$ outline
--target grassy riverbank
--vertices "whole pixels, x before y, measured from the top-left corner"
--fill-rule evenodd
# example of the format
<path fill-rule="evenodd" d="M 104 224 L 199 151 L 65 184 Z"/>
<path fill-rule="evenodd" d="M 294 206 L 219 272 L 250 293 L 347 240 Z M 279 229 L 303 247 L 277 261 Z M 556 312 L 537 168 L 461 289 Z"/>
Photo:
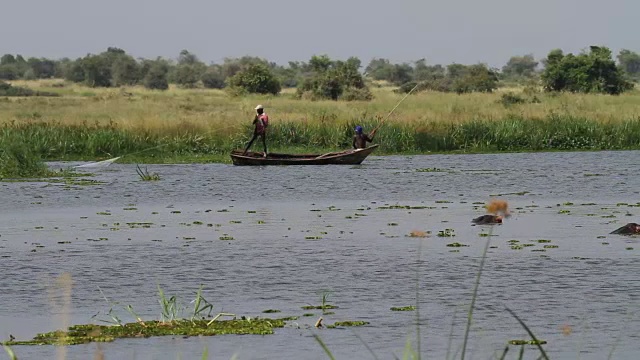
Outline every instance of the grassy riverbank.
<path fill-rule="evenodd" d="M 0 149 L 16 143 L 25 144 L 45 160 L 95 160 L 126 155 L 121 161 L 172 162 L 195 162 L 228 161 L 228 154 L 232 149 L 243 147 L 250 135 L 253 107 L 259 103 L 264 104 L 272 119 L 268 142 L 270 151 L 325 152 L 351 147 L 352 128 L 358 123 L 371 130 L 403 97 L 384 87 L 374 89 L 375 99 L 370 102 L 299 101 L 288 92 L 276 97 L 256 96 L 233 98 L 218 90 L 174 89 L 164 92 L 155 92 L 140 88 L 94 89 L 66 83 L 60 80 L 14 82 L 15 85 L 61 94 L 54 98 L 0 98 Z M 640 149 L 640 93 L 636 91 L 620 96 L 563 94 L 555 95 L 510 89 L 491 94 L 458 95 L 428 92 L 410 96 L 382 128 L 375 139 L 381 146 L 377 154 L 406 154 L 442 152 L 471 152 Z M 516 93 L 519 99 L 514 102 L 503 97 L 506 91 Z M 261 145 L 257 141 L 253 149 L 259 149 Z"/>

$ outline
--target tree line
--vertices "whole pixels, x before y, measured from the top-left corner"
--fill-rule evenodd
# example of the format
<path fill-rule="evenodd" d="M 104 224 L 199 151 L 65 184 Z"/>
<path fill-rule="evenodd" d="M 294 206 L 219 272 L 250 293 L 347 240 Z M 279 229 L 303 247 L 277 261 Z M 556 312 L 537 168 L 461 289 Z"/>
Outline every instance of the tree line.
<path fill-rule="evenodd" d="M 539 62 L 531 55 L 513 56 L 501 69 L 491 68 L 484 64 L 470 64 L 429 65 L 424 58 L 411 63 L 392 63 L 388 59 L 374 58 L 364 68 L 360 59 L 353 57 L 346 60 L 334 60 L 325 55 L 313 56 L 308 62 L 292 61 L 283 66 L 258 57 L 227 58 L 220 64 L 206 64 L 191 52 L 183 49 L 175 60 L 162 58 L 150 59 L 136 59 L 122 49 L 110 47 L 104 52 L 75 59 L 24 58 L 20 55 L 5 54 L 0 59 L 0 80 L 59 78 L 93 87 L 116 87 L 132 85 L 142 85 L 149 89 L 166 90 L 171 82 L 182 88 L 200 87 L 222 89 L 238 95 L 248 93 L 277 94 L 284 88 L 296 88 L 297 97 L 307 99 L 370 100 L 373 96 L 369 88 L 370 80 L 387 82 L 398 87 L 398 92 L 407 92 L 413 89 L 461 93 L 478 92 L 491 92 L 503 83 L 540 84 L 548 91 L 619 94 L 632 88 L 632 81 L 640 81 L 640 54 L 626 49 L 621 50 L 615 59 L 607 47 L 591 46 L 588 50 L 577 54 L 565 53 L 559 49 L 553 50 Z"/>

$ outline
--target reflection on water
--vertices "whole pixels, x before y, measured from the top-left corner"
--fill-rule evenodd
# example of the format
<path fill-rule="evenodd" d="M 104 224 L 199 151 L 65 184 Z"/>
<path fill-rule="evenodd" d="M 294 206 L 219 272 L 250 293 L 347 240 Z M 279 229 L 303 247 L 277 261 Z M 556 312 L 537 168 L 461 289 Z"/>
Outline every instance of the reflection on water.
<path fill-rule="evenodd" d="M 444 359 L 455 312 L 451 354 L 459 350 L 466 321 L 466 313 L 482 249 L 488 238 L 492 244 L 481 283 L 469 349 L 474 358 L 487 358 L 511 339 L 525 339 L 528 335 L 503 308 L 512 308 L 540 338 L 548 341 L 546 348 L 553 359 L 605 359 L 618 340 L 614 358 L 635 359 L 638 351 L 640 281 L 638 277 L 638 238 L 609 235 L 617 226 L 640 220 L 638 169 L 638 152 L 600 152 L 491 155 L 391 157 L 371 157 L 360 166 L 290 167 L 236 167 L 225 165 L 150 165 L 149 170 L 161 174 L 161 182 L 143 182 L 136 179 L 135 166 L 114 164 L 96 172 L 95 178 L 105 183 L 93 186 L 35 183 L 0 183 L 4 205 L 0 218 L 0 286 L 0 338 L 30 338 L 34 333 L 56 329 L 56 308 L 48 290 L 56 277 L 68 271 L 74 280 L 71 322 L 86 323 L 98 312 L 110 309 L 98 288 L 111 300 L 131 305 L 144 319 L 159 318 L 157 285 L 180 297 L 188 309 L 199 284 L 205 284 L 204 296 L 216 306 L 214 310 L 261 317 L 264 309 L 280 309 L 282 316 L 303 315 L 302 305 L 319 304 L 321 290 L 332 290 L 331 302 L 339 306 L 334 315 L 324 315 L 325 323 L 344 320 L 366 320 L 372 324 L 354 329 L 381 358 L 401 357 L 406 340 L 414 334 L 416 312 L 391 312 L 390 307 L 416 304 L 416 277 L 418 278 L 423 351 L 432 357 Z M 321 314 L 317 313 L 267 337 L 221 336 L 206 338 L 164 338 L 123 340 L 101 345 L 107 359 L 199 359 L 205 347 L 214 358 L 266 359 L 281 358 L 326 359 L 311 334 L 319 333 L 337 357 L 372 358 L 351 330 L 308 330 Z M 515 214 L 502 225 L 491 227 L 471 226 L 470 220 L 483 212 L 478 202 L 485 202 L 492 194 L 508 200 Z M 48 347 L 16 347 L 20 359 L 52 358 L 56 349 Z M 85 359 L 95 351 L 96 344 L 69 347 L 68 359 Z M 415 230 L 432 232 L 427 238 L 405 236 Z M 437 233 L 452 228 L 455 237 L 437 237 Z M 134 321 L 125 311 L 119 312 L 124 321 Z M 534 347 L 524 353 L 536 359 Z M 468 247 L 447 247 L 456 241 Z M 393 205 L 412 205 L 412 210 Z"/>

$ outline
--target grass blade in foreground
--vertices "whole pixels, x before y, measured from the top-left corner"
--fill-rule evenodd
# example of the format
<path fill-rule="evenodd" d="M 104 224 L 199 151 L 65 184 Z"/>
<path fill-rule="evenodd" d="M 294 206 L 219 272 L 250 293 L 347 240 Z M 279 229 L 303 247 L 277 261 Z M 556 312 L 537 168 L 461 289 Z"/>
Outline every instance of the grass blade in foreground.
<path fill-rule="evenodd" d="M 493 228 L 492 228 L 489 234 L 482 256 L 477 275 L 472 297 L 471 303 L 469 309 L 467 320 L 467 326 L 466 326 L 464 338 L 462 350 L 461 360 L 464 360 L 466 352 L 466 348 L 473 315 L 473 313 L 481 276 L 484 265 L 489 247 Z"/>
<path fill-rule="evenodd" d="M 315 334 L 313 335 L 315 339 L 320 345 L 331 360 L 335 360 L 335 359 L 331 352 L 321 339 L 317 334 Z"/>
<path fill-rule="evenodd" d="M 17 356 L 15 354 L 12 349 L 8 346 L 7 345 L 3 345 L 3 347 L 8 355 L 10 359 L 11 360 L 18 360 Z"/>
<path fill-rule="evenodd" d="M 361 342 L 369 352 L 375 360 L 379 360 L 379 359 L 375 353 L 367 343 L 352 329 L 351 331 Z"/>
<path fill-rule="evenodd" d="M 549 359 L 546 353 L 542 347 L 539 340 L 537 339 L 533 333 L 529 328 L 512 310 L 505 306 L 505 309 L 519 322 L 531 337 L 534 341 L 544 359 L 549 360 Z"/>

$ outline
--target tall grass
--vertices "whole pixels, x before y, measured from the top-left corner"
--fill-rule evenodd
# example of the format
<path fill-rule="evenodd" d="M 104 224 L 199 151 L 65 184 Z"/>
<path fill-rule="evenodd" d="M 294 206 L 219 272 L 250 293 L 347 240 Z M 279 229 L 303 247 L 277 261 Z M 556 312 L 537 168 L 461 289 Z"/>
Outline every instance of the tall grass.
<path fill-rule="evenodd" d="M 12 142 L 24 142 L 45 159 L 95 158 L 119 156 L 161 145 L 166 145 L 147 154 L 155 156 L 206 154 L 227 154 L 231 149 L 243 147 L 250 136 L 254 104 L 263 103 L 271 119 L 267 140 L 272 151 L 283 149 L 332 150 L 350 148 L 354 125 L 361 124 L 369 131 L 378 124 L 378 118 L 387 114 L 404 97 L 385 88 L 375 89 L 375 99 L 370 102 L 303 101 L 294 99 L 290 94 L 233 98 L 220 91 L 171 89 L 165 92 L 156 92 L 137 88 L 117 89 L 89 89 L 73 84 L 59 89 L 46 80 L 29 85 L 64 95 L 56 98 L 25 98 L 0 101 L 0 150 Z M 558 95 L 535 94 L 540 101 L 504 106 L 500 101 L 500 94 L 477 94 L 459 95 L 435 93 L 420 93 L 409 96 L 377 133 L 375 141 L 381 145 L 379 153 L 413 153 L 463 151 L 473 152 L 567 150 L 640 149 L 640 93 L 633 92 L 619 96 L 562 94 Z"/>

